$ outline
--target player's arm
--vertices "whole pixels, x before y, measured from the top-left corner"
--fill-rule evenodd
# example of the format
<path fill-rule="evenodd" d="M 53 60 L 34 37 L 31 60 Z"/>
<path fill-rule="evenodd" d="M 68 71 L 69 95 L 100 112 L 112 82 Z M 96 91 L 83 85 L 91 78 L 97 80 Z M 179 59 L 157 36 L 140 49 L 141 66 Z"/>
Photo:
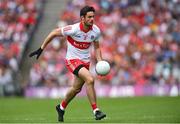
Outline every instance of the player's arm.
<path fill-rule="evenodd" d="M 51 42 L 53 38 L 58 37 L 62 37 L 63 36 L 60 28 L 56 28 L 58 29 L 55 29 L 49 33 L 49 34 L 45 39 L 40 48 L 43 49 Z"/>
<path fill-rule="evenodd" d="M 52 40 L 53 38 L 58 37 L 62 37 L 63 36 L 62 32 L 60 28 L 59 28 L 52 30 L 45 39 L 42 44 L 38 50 L 34 51 L 31 53 L 30 53 L 29 57 L 31 57 L 37 55 L 36 59 L 38 59 L 42 52 L 45 48 Z"/>
<path fill-rule="evenodd" d="M 101 61 L 102 60 L 102 56 L 100 46 L 99 41 L 92 42 L 94 43 L 94 50 L 97 61 Z"/>

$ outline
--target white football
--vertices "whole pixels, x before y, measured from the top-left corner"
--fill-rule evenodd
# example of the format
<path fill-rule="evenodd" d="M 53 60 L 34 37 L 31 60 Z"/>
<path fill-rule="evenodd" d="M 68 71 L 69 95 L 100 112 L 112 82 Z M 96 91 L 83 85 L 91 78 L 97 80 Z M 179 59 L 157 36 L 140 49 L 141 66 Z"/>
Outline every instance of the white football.
<path fill-rule="evenodd" d="M 102 60 L 104 61 L 100 61 L 96 64 L 95 69 L 97 74 L 100 75 L 104 76 L 107 75 L 110 71 L 110 64 L 106 61 Z"/>

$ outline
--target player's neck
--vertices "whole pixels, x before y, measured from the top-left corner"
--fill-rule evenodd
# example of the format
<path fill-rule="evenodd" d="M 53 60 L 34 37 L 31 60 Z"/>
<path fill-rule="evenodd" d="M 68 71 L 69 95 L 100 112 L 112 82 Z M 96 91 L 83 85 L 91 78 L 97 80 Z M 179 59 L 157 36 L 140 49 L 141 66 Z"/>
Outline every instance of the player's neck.
<path fill-rule="evenodd" d="M 93 26 L 86 25 L 83 21 L 82 23 L 84 32 L 85 31 L 89 31 L 92 27 Z"/>

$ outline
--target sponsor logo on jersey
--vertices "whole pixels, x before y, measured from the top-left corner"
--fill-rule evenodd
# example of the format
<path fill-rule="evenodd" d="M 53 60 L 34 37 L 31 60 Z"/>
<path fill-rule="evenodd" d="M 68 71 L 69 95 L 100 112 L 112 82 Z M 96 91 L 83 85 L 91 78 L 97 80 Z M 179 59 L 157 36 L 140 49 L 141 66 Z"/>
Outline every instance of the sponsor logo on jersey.
<path fill-rule="evenodd" d="M 86 49 L 90 47 L 91 43 L 92 42 L 82 42 L 74 40 L 72 37 L 68 36 L 67 39 L 70 44 L 77 48 L 82 49 Z"/>

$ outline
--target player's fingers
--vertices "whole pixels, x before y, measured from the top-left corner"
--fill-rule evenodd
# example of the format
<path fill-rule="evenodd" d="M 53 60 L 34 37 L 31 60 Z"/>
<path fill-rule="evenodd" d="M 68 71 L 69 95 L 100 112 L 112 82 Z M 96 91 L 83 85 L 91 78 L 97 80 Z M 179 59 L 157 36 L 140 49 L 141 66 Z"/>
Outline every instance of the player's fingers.
<path fill-rule="evenodd" d="M 41 54 L 37 54 L 36 60 L 37 59 L 38 59 L 40 55 Z"/>
<path fill-rule="evenodd" d="M 37 59 L 38 59 L 42 52 L 43 51 L 39 51 L 37 54 L 36 60 Z"/>
<path fill-rule="evenodd" d="M 31 57 L 37 54 L 36 51 L 31 53 L 30 52 L 29 57 Z"/>

